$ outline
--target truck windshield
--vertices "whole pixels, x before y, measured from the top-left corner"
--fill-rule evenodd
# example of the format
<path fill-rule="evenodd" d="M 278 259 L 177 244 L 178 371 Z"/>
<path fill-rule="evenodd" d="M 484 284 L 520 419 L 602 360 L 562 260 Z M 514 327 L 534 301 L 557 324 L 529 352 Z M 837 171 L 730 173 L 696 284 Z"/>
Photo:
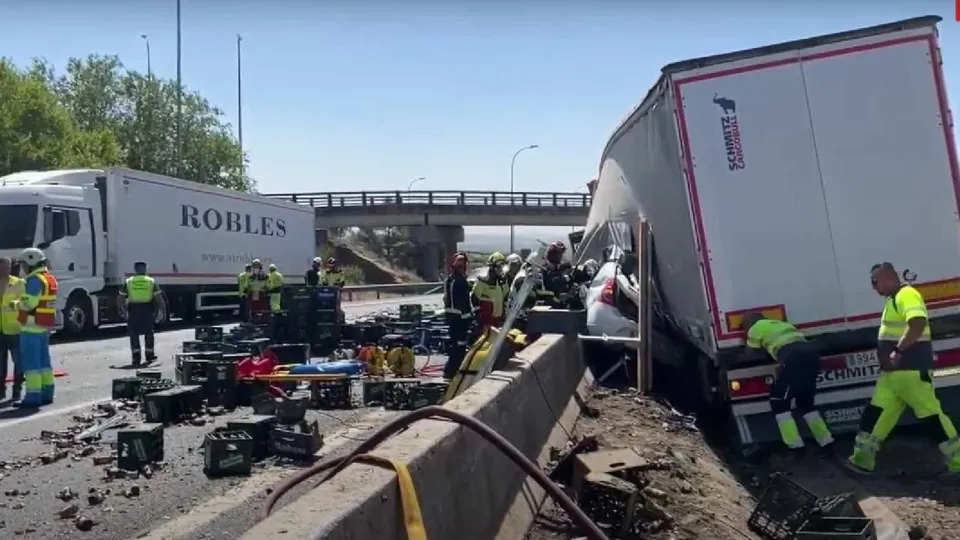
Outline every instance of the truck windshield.
<path fill-rule="evenodd" d="M 22 249 L 33 246 L 37 225 L 38 205 L 0 205 L 0 249 Z"/>

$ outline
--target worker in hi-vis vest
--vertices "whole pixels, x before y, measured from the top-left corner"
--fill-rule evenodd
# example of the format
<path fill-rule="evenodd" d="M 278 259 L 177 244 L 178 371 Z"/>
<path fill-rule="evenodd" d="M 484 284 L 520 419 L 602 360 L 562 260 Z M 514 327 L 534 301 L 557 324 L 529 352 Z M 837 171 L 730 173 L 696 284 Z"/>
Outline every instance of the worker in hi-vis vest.
<path fill-rule="evenodd" d="M 22 296 L 11 306 L 18 310 L 18 321 L 21 327 L 20 336 L 20 358 L 24 376 L 24 398 L 15 405 L 26 408 L 34 408 L 53 403 L 55 382 L 51 361 L 49 339 L 52 331 L 56 325 L 56 302 L 59 288 L 57 281 L 47 268 L 47 261 L 43 251 L 37 248 L 26 248 L 19 256 L 19 260 L 23 265 L 26 276 Z"/>
<path fill-rule="evenodd" d="M 135 367 L 141 364 L 141 350 L 140 335 L 144 336 L 144 352 L 148 363 L 157 360 L 154 347 L 154 311 L 156 296 L 161 292 L 154 279 L 147 275 L 147 264 L 141 261 L 134 264 L 134 274 L 126 279 L 124 288 L 120 292 L 121 297 L 125 300 L 127 313 L 127 326 L 131 352 L 132 363 Z"/>
<path fill-rule="evenodd" d="M 749 313 L 744 316 L 742 326 L 747 333 L 746 344 L 749 349 L 764 350 L 778 363 L 777 375 L 769 398 L 771 409 L 775 417 L 782 440 L 790 450 L 800 450 L 805 448 L 793 411 L 794 404 L 820 447 L 827 448 L 835 441 L 825 421 L 815 406 L 816 387 L 820 369 L 820 360 L 818 352 L 793 325 L 783 321 L 767 319 L 761 313 Z"/>
<path fill-rule="evenodd" d="M 19 354 L 20 326 L 18 319 L 18 311 L 15 307 L 16 302 L 23 295 L 24 281 L 12 273 L 13 267 L 11 259 L 6 257 L 0 257 L 0 345 L 0 401 L 6 400 L 6 381 L 8 374 L 8 355 L 13 367 L 13 374 L 11 401 L 18 401 L 22 395 L 23 372 Z"/>
<path fill-rule="evenodd" d="M 927 308 L 920 292 L 912 286 L 903 283 L 892 263 L 884 262 L 871 267 L 871 283 L 876 292 L 886 298 L 879 329 L 877 351 L 882 371 L 869 404 L 863 412 L 852 455 L 845 462 L 849 469 L 861 473 L 870 474 L 875 468 L 876 456 L 883 441 L 889 436 L 906 407 L 910 407 L 918 421 L 926 427 L 926 433 L 933 438 L 944 457 L 950 473 L 960 473 L 960 440 L 953 422 L 943 411 L 934 390 L 932 375 L 934 357 Z"/>
<path fill-rule="evenodd" d="M 284 277 L 279 271 L 275 264 L 269 264 L 266 285 L 266 291 L 269 299 L 270 311 L 272 315 L 273 338 L 275 342 L 280 342 L 284 336 L 285 332 L 283 332 L 284 324 L 284 319 L 282 311 L 282 288 Z"/>
<path fill-rule="evenodd" d="M 247 289 L 248 289 L 251 275 L 252 265 L 250 264 L 246 264 L 242 272 L 238 274 L 237 279 L 239 302 L 239 314 L 242 322 L 246 322 L 248 318 L 248 314 Z"/>
<path fill-rule="evenodd" d="M 322 284 L 326 286 L 343 287 L 346 281 L 345 276 L 336 259 L 330 256 L 326 261 L 326 265 L 321 280 Z"/>

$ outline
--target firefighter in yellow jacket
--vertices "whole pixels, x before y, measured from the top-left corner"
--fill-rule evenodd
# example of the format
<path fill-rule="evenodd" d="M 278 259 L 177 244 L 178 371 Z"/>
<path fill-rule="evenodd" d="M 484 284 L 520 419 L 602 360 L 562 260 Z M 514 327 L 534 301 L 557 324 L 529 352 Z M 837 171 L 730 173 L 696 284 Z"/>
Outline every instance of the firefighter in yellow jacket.
<path fill-rule="evenodd" d="M 473 294 L 479 307 L 479 315 L 478 319 L 481 329 L 487 327 L 500 327 L 503 323 L 506 301 L 509 291 L 509 286 L 502 273 L 503 267 L 507 261 L 501 252 L 494 252 L 488 258 L 488 268 L 487 273 L 478 277 L 473 287 Z"/>
<path fill-rule="evenodd" d="M 914 415 L 936 442 L 950 473 L 960 473 L 960 439 L 952 420 L 945 414 L 935 393 L 931 372 L 934 366 L 934 355 L 926 305 L 919 290 L 902 282 L 892 263 L 884 262 L 871 267 L 871 283 L 876 292 L 886 298 L 879 331 L 877 351 L 882 370 L 869 405 L 864 410 L 852 454 L 845 463 L 854 472 L 869 474 L 874 470 L 877 454 L 882 443 L 891 433 L 905 409 L 910 407 Z"/>
<path fill-rule="evenodd" d="M 16 406 L 26 408 L 34 408 L 53 403 L 54 397 L 54 375 L 52 370 L 49 340 L 50 334 L 56 325 L 56 303 L 58 292 L 58 281 L 48 272 L 46 257 L 39 248 L 27 248 L 20 254 L 19 259 L 23 265 L 27 276 L 24 283 L 23 296 L 12 305 L 18 310 L 18 321 L 21 325 L 20 342 L 21 363 L 25 380 L 24 397 Z"/>

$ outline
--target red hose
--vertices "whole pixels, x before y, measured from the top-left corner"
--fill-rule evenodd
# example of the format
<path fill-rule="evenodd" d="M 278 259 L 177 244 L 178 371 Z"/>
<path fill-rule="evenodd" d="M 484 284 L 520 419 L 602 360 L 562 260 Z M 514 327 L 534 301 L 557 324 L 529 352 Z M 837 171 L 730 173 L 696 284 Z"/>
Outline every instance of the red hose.
<path fill-rule="evenodd" d="M 329 471 L 321 480 L 321 484 L 327 481 L 340 472 L 357 456 L 368 453 L 393 435 L 420 420 L 437 417 L 450 420 L 470 429 L 485 439 L 509 458 L 529 476 L 533 478 L 559 506 L 566 511 L 574 525 L 588 540 L 609 540 L 600 529 L 542 470 L 502 436 L 478 420 L 441 406 L 430 406 L 411 412 L 388 423 L 362 442 L 347 456 L 319 462 L 297 473 L 280 483 L 268 497 L 261 511 L 260 520 L 267 519 L 279 499 L 300 483 L 322 472 Z"/>

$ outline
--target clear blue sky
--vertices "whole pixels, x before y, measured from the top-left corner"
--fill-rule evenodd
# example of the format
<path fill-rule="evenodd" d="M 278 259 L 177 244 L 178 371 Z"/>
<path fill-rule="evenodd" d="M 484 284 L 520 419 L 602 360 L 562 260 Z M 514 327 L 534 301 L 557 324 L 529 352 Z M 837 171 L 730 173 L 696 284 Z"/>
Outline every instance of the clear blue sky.
<path fill-rule="evenodd" d="M 235 35 L 243 34 L 244 140 L 252 172 L 263 192 L 405 189 L 410 180 L 423 175 L 422 189 L 509 189 L 509 158 L 518 147 L 538 143 L 541 148 L 522 154 L 516 166 L 517 190 L 572 191 L 596 175 L 600 151 L 612 130 L 657 78 L 661 66 L 669 62 L 927 14 L 942 15 L 941 39 L 952 106 L 960 108 L 960 23 L 954 22 L 953 1 L 941 0 L 826 2 L 790 2 L 678 0 L 671 2 L 608 0 L 445 1 L 437 0 L 183 0 L 183 82 L 223 108 L 234 125 L 237 117 Z M 176 74 L 175 0 L 35 0 L 31 2 L 0 0 L 0 53 L 20 63 L 42 56 L 61 67 L 69 57 L 93 53 L 118 54 L 129 68 L 146 71 L 145 43 L 139 35 L 149 34 L 154 73 L 171 78 Z"/>

